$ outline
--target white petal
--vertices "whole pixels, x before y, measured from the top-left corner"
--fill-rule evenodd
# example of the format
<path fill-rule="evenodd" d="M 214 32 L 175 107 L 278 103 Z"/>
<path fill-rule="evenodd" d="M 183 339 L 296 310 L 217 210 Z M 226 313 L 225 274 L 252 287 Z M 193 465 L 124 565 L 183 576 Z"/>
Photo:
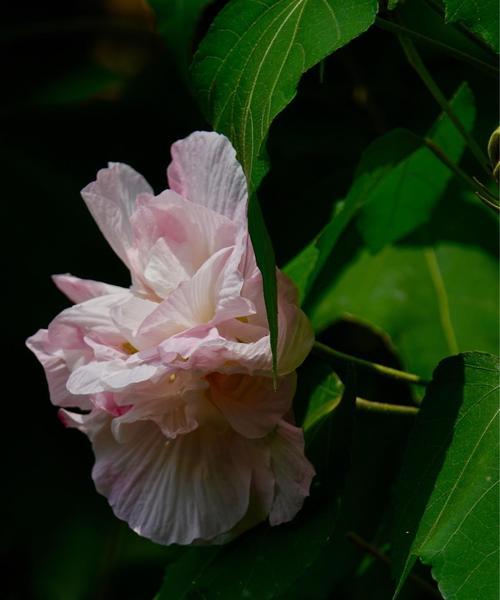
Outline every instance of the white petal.
<path fill-rule="evenodd" d="M 151 250 L 149 254 L 144 272 L 144 278 L 148 284 L 160 298 L 165 298 L 182 282 L 190 278 L 190 274 L 167 244 L 163 238 L 159 238 Z"/>
<path fill-rule="evenodd" d="M 248 438 L 256 438 L 263 437 L 275 428 L 285 414 L 290 410 L 295 389 L 296 379 L 295 373 L 279 380 L 277 388 L 275 391 L 272 378 L 235 374 L 229 376 L 216 372 L 206 377 L 210 384 L 210 399 L 221 411 L 235 430 L 242 435 Z"/>
<path fill-rule="evenodd" d="M 100 170 L 97 175 L 97 180 L 84 188 L 81 193 L 90 211 L 104 236 L 113 249 L 123 262 L 128 265 L 127 251 L 132 245 L 132 231 L 130 218 L 135 208 L 137 196 L 141 193 L 152 193 L 152 189 L 143 177 L 130 167 L 120 163 L 110 163 L 108 168 Z"/>
<path fill-rule="evenodd" d="M 302 430 L 282 420 L 271 443 L 271 455 L 272 467 L 276 478 L 275 495 L 269 519 L 271 525 L 277 525 L 292 520 L 302 506 L 305 498 L 309 495 L 310 484 L 315 472 L 312 466 L 304 455 L 304 440 Z"/>
<path fill-rule="evenodd" d="M 229 431 L 222 432 L 208 428 L 201 428 L 172 440 L 166 440 L 155 423 L 143 422 L 135 425 L 134 430 L 125 443 L 118 444 L 110 431 L 103 431 L 94 438 L 93 445 L 96 458 L 93 476 L 98 491 L 106 496 L 116 515 L 127 522 L 136 532 L 161 544 L 189 544 L 197 540 L 209 540 L 229 530 L 242 519 L 248 508 L 251 471 L 246 453 L 238 438 Z"/>
<path fill-rule="evenodd" d="M 242 284 L 241 276 L 230 268 L 224 269 L 232 252 L 233 248 L 225 248 L 210 257 L 202 266 L 191 279 L 180 284 L 178 288 L 147 317 L 138 332 L 138 337 L 142 346 L 157 344 L 182 331 L 198 326 L 249 314 L 254 310 L 249 302 L 238 295 Z"/>
<path fill-rule="evenodd" d="M 158 366 L 136 362 L 120 360 L 113 360 L 104 362 L 92 362 L 78 368 L 72 372 L 67 382 L 67 389 L 73 394 L 92 394 L 111 391 L 117 391 L 140 384 L 150 385 L 151 380 L 155 381 L 166 371 Z"/>
<path fill-rule="evenodd" d="M 232 220 L 246 223 L 246 214 L 248 197 L 246 180 L 242 168 L 236 158 L 236 153 L 230 142 L 225 136 L 212 132 L 195 132 L 188 137 L 173 144 L 171 151 L 173 161 L 168 168 L 168 174 L 169 184 L 172 189 L 188 200 L 200 204 L 228 217 Z"/>

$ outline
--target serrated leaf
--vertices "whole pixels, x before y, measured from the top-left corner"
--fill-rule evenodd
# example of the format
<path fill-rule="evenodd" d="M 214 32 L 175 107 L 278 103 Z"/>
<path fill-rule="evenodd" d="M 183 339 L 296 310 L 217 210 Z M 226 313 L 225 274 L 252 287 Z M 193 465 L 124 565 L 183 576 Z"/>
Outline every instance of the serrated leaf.
<path fill-rule="evenodd" d="M 315 239 L 285 267 L 285 271 L 294 281 L 298 288 L 301 300 L 305 300 L 316 279 L 322 270 L 340 236 L 370 196 L 379 183 L 392 172 L 392 170 L 419 147 L 419 143 L 411 133 L 404 130 L 395 130 L 376 140 L 367 148 L 363 154 L 355 175 L 353 184 L 345 200 L 337 204 L 331 220 Z"/>
<path fill-rule="evenodd" d="M 444 0 L 447 22 L 456 22 L 461 23 L 478 35 L 497 52 L 499 51 L 499 14 L 500 8 L 497 0 Z"/>
<path fill-rule="evenodd" d="M 428 219 L 435 205 L 445 190 L 448 183 L 453 176 L 452 171 L 446 166 L 426 147 L 422 146 L 398 164 L 374 185 L 367 197 L 358 220 L 358 227 L 371 252 L 377 252 L 387 244 L 396 241 L 409 233 Z M 465 141 L 447 115 L 443 113 L 427 134 L 444 152 L 452 162 L 458 163 L 465 148 Z M 472 130 L 475 114 L 474 100 L 468 84 L 463 83 L 450 101 L 450 106 L 467 131 Z M 385 138 L 388 144 L 394 143 L 391 139 Z"/>
<path fill-rule="evenodd" d="M 337 245 L 305 307 L 315 329 L 320 332 L 337 320 L 346 316 L 377 327 L 388 333 L 406 368 L 426 378 L 431 375 L 433 367 L 444 357 L 462 350 L 480 349 L 494 353 L 498 347 L 498 315 L 497 238 L 495 217 L 472 197 L 452 188 L 433 213 L 432 220 L 408 238 L 373 255 L 364 248 L 352 224 Z"/>
<path fill-rule="evenodd" d="M 233 0 L 218 15 L 195 56 L 192 72 L 195 89 L 208 118 L 216 130 L 226 134 L 232 141 L 252 189 L 256 189 L 266 169 L 262 154 L 263 144 L 272 121 L 293 98 L 301 75 L 324 58 L 366 30 L 374 21 L 377 3 L 373 0 Z"/>
<path fill-rule="evenodd" d="M 396 494 L 396 519 L 394 544 L 392 553 L 400 588 L 417 557 L 432 567 L 432 572 L 444 597 L 456 600 L 469 600 L 474 597 L 483 600 L 495 600 L 499 597 L 498 571 L 499 534 L 498 530 L 499 400 L 498 396 L 500 367 L 498 358 L 484 353 L 469 353 L 445 359 L 438 367 L 429 386 L 413 431 L 410 437 Z"/>
<path fill-rule="evenodd" d="M 250 233 L 256 252 L 257 261 L 263 274 L 264 292 L 274 358 L 277 338 L 277 296 L 274 258 L 255 193 L 267 169 L 264 142 L 273 119 L 293 98 L 301 75 L 325 57 L 367 29 L 374 21 L 377 5 L 376 0 L 232 0 L 218 15 L 195 55 L 192 71 L 193 82 L 196 94 L 209 121 L 216 130 L 227 135 L 233 144 L 248 180 L 251 199 Z"/>

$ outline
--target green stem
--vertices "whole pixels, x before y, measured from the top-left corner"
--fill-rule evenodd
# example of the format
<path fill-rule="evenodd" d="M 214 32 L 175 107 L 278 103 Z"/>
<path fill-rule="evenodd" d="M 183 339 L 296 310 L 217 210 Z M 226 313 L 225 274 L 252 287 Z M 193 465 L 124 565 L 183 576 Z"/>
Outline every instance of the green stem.
<path fill-rule="evenodd" d="M 464 26 L 459 23 L 454 22 L 450 24 L 463 35 L 476 45 L 496 59 L 497 59 L 495 51 L 485 42 L 471 31 Z M 426 3 L 442 18 L 446 21 L 446 14 L 441 5 L 435 0 L 426 0 Z"/>
<path fill-rule="evenodd" d="M 428 138 L 423 138 L 422 140 L 426 147 L 430 149 L 438 159 L 457 175 L 461 180 L 477 194 L 488 197 L 491 202 L 495 203 L 499 203 L 499 198 L 493 195 L 488 189 L 473 178 L 468 175 L 454 163 L 434 141 Z"/>
<path fill-rule="evenodd" d="M 420 410 L 417 407 L 393 404 L 371 401 L 361 398 L 356 398 L 356 408 L 361 411 L 388 415 L 407 416 L 416 416 Z"/>
<path fill-rule="evenodd" d="M 480 69 L 489 75 L 496 78 L 499 72 L 496 66 L 468 54 L 462 51 L 415 31 L 387 20 L 377 17 L 375 21 L 376 25 L 386 31 L 400 35 L 404 35 L 417 41 L 442 51 L 462 61 L 467 62 L 476 68 Z"/>
<path fill-rule="evenodd" d="M 346 533 L 347 539 L 388 567 L 391 568 L 391 561 L 387 555 L 377 548 L 370 544 L 355 532 L 350 531 Z M 413 583 L 432 597 L 441 599 L 442 597 L 438 590 L 431 584 L 417 575 L 410 573 L 409 578 Z"/>
<path fill-rule="evenodd" d="M 423 63 L 414 45 L 408 37 L 404 35 L 399 35 L 399 40 L 407 58 L 410 64 L 418 74 L 429 91 L 450 119 L 464 139 L 471 152 L 474 156 L 483 170 L 487 173 L 488 177 L 492 176 L 487 158 L 473 138 L 466 130 L 461 122 L 455 114 L 451 106 Z"/>
<path fill-rule="evenodd" d="M 383 376 L 407 383 L 424 386 L 429 382 L 416 375 L 412 374 L 389 367 L 368 361 L 336 350 L 315 340 L 313 347 L 314 352 L 330 362 L 347 362 L 377 373 Z"/>

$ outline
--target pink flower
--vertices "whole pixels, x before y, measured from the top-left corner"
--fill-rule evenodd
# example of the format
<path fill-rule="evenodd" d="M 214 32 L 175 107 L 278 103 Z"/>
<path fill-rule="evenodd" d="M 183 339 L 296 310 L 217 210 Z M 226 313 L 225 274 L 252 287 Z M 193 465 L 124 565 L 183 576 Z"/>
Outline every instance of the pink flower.
<path fill-rule="evenodd" d="M 260 275 L 248 233 L 246 180 L 228 139 L 215 133 L 197 132 L 172 146 L 173 161 L 168 168 L 169 189 L 155 197 L 148 183 L 129 166 L 114 163 L 99 172 L 96 180 L 82 191 L 83 198 L 110 245 L 131 271 L 132 286 L 128 289 L 66 275 L 54 276 L 55 283 L 75 304 L 56 317 L 46 330 L 40 330 L 26 342 L 45 368 L 52 401 L 65 425 L 78 428 L 90 437 L 96 459 L 92 475 L 98 491 L 106 496 L 116 515 L 127 522 L 136 532 L 160 543 L 223 542 L 268 517 L 272 526 L 292 519 L 306 498 L 314 471 L 304 455 L 302 430 L 294 426 L 291 405 L 295 387 L 295 370 L 311 349 L 312 335 L 308 321 L 298 307 L 294 286 L 278 271 L 279 309 L 278 376 L 277 391 L 273 389 L 270 343 Z"/>

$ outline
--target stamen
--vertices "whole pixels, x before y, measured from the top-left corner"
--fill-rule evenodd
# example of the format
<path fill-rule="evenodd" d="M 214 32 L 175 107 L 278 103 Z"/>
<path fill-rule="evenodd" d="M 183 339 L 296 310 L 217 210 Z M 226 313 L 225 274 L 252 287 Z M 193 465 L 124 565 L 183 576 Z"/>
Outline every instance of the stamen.
<path fill-rule="evenodd" d="M 132 355 L 138 352 L 138 348 L 137 350 L 132 344 L 128 342 L 124 342 L 121 346 L 124 352 L 130 355 Z"/>

